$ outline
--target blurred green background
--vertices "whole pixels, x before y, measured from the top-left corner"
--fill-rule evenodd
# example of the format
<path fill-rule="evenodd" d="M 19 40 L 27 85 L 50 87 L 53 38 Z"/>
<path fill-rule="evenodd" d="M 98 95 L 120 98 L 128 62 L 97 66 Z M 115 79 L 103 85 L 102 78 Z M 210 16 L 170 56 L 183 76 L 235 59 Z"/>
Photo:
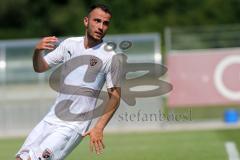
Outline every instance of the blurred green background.
<path fill-rule="evenodd" d="M 113 15 L 112 23 L 109 32 L 111 34 L 129 33 L 158 32 L 163 33 L 164 28 L 167 26 L 173 27 L 186 26 L 234 24 L 240 23 L 240 0 L 158 0 L 110 0 L 112 1 L 102 0 L 98 1 L 94 0 L 42 0 L 0 0 L 0 39 L 28 38 L 41 37 L 48 35 L 65 36 L 76 35 L 83 34 L 84 29 L 82 22 L 89 6 L 94 3 L 106 3 L 112 9 Z"/>
<path fill-rule="evenodd" d="M 155 41 L 149 41 L 151 47 L 146 52 L 154 53 L 154 46 L 160 45 L 164 63 L 166 59 L 168 51 L 178 50 L 240 47 L 240 0 L 113 0 L 109 1 L 105 0 L 96 1 L 90 0 L 0 0 L 0 39 L 4 45 L 6 41 L 12 44 L 9 40 L 24 39 L 30 39 L 21 46 L 22 40 L 14 42 L 14 45 L 9 47 L 0 46 L 0 56 L 3 52 L 7 54 L 1 59 L 6 60 L 6 70 L 0 72 L 0 79 L 4 79 L 3 74 L 7 82 L 0 83 L 0 124 L 3 137 L 0 141 L 0 159 L 11 160 L 25 139 L 21 137 L 26 135 L 26 129 L 32 128 L 45 114 L 54 101 L 55 95 L 48 85 L 47 80 L 49 74 L 35 74 L 32 69 L 32 63 L 31 59 L 33 48 L 38 39 L 45 36 L 54 35 L 59 37 L 78 36 L 84 34 L 83 19 L 90 5 L 96 3 L 105 3 L 111 8 L 113 15 L 109 34 L 120 34 L 118 35 L 137 33 L 158 33 L 160 38 Z M 171 160 L 183 159 L 194 160 L 200 159 L 213 160 L 228 159 L 228 154 L 225 147 L 226 142 L 233 141 L 240 149 L 239 134 L 239 124 L 226 125 L 223 121 L 224 111 L 230 107 L 239 110 L 239 105 L 230 105 L 202 106 L 196 107 L 186 106 L 182 108 L 172 108 L 168 109 L 166 97 L 162 96 L 154 99 L 138 99 L 138 105 L 147 110 L 157 112 L 160 107 L 163 112 L 173 112 L 177 114 L 186 114 L 191 108 L 191 122 L 150 122 L 146 124 L 139 121 L 137 133 L 132 130 L 130 122 L 126 123 L 130 130 L 126 130 L 118 126 L 121 132 L 129 132 L 115 134 L 109 133 L 105 136 L 107 148 L 105 154 L 99 157 L 89 154 L 87 138 L 71 155 L 68 160 L 87 159 L 135 159 L 148 160 L 152 159 Z M 145 45 L 147 41 L 142 40 L 129 51 L 136 53 L 140 50 L 144 52 Z M 148 129 L 148 125 L 154 123 L 159 130 Z M 153 58 L 153 54 L 144 56 Z M 146 108 L 152 105 L 156 108 Z M 27 115 L 22 117 L 19 113 Z"/>

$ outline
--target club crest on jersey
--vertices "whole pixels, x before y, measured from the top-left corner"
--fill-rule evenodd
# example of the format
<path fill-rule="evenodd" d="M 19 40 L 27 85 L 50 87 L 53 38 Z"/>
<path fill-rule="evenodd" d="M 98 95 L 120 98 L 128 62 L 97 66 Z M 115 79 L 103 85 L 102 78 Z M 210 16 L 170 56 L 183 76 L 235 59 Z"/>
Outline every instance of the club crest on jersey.
<path fill-rule="evenodd" d="M 95 66 L 97 63 L 97 58 L 95 57 L 90 57 L 90 66 Z"/>

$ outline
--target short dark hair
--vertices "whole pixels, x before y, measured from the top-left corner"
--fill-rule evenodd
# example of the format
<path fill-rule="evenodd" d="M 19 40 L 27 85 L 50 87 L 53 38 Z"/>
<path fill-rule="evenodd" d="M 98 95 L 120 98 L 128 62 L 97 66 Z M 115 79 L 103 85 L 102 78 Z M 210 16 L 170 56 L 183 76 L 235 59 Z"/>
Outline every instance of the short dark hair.
<path fill-rule="evenodd" d="M 95 4 L 91 6 L 90 7 L 88 11 L 88 16 L 94 9 L 99 8 L 103 11 L 111 15 L 112 17 L 112 13 L 108 6 L 104 4 Z"/>

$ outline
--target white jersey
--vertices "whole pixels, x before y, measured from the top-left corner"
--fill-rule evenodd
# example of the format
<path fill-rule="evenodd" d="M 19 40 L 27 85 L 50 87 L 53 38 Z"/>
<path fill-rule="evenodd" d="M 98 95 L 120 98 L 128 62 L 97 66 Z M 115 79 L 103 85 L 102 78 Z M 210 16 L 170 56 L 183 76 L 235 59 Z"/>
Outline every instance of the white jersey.
<path fill-rule="evenodd" d="M 118 85 L 113 83 L 111 72 L 111 65 L 112 59 L 115 54 L 115 51 L 106 51 L 103 47 L 107 44 L 103 42 L 92 48 L 85 49 L 84 44 L 84 37 L 73 37 L 65 40 L 59 45 L 56 49 L 44 56 L 45 61 L 47 62 L 50 67 L 56 66 L 57 64 L 64 63 L 63 65 L 66 65 L 63 72 L 69 71 L 64 80 L 64 84 L 70 86 L 74 88 L 83 87 L 86 89 L 91 89 L 100 91 L 106 81 L 107 88 L 111 88 Z M 45 116 L 44 121 L 46 121 L 53 124 L 57 124 L 69 127 L 75 130 L 81 134 L 85 132 L 88 128 L 91 122 L 91 119 L 83 121 L 72 121 L 64 120 L 56 116 L 56 107 L 61 101 L 66 100 L 71 100 L 72 102 L 69 108 L 69 112 L 73 114 L 78 114 L 93 110 L 96 107 L 97 97 L 94 97 L 76 94 L 62 93 L 60 92 L 57 97 L 56 100 L 49 113 Z M 95 76 L 94 81 L 91 80 L 91 76 L 87 81 L 85 75 L 88 67 L 93 67 L 101 62 L 100 70 L 94 74 Z M 75 63 L 79 60 L 81 61 L 81 57 L 83 60 L 80 65 L 76 67 L 77 63 Z M 78 58 L 80 59 L 74 62 L 72 60 Z"/>

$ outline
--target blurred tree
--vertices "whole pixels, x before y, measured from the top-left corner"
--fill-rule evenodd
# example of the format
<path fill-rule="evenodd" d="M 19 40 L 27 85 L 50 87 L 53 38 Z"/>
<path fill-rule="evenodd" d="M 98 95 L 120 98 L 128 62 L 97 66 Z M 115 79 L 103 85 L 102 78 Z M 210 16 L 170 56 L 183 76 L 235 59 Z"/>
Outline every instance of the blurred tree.
<path fill-rule="evenodd" d="M 106 0 L 42 0 L 0 0 L 0 39 L 23 38 L 36 37 L 40 37 L 48 35 L 65 36 L 76 35 L 83 34 L 84 28 L 82 22 L 89 6 L 94 3 L 104 3 L 110 6 L 113 13 L 113 17 L 111 24 L 110 33 L 128 33 L 151 32 L 161 32 L 165 26 L 178 26 L 220 24 L 225 24 L 240 23 L 240 0 L 203 0 L 199 1 L 195 0 L 115 0 L 110 1 Z"/>

